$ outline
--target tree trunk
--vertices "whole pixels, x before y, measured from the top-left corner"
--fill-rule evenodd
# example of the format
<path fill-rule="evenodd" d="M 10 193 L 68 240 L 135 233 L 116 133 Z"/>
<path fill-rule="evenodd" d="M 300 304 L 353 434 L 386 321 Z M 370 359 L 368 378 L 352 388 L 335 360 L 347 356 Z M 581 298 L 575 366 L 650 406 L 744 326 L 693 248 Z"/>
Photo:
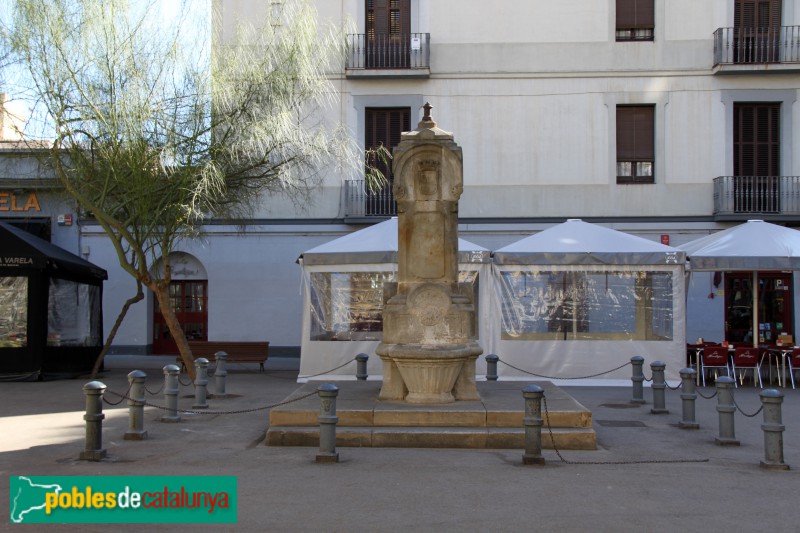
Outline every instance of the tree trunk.
<path fill-rule="evenodd" d="M 182 360 L 192 381 L 195 379 L 195 369 L 194 360 L 183 329 L 170 303 L 169 298 L 168 283 L 160 282 L 155 284 L 155 287 L 149 287 L 154 293 L 158 302 L 160 310 L 170 332 L 175 341 Z"/>
<path fill-rule="evenodd" d="M 96 378 L 103 360 L 111 345 L 115 336 L 125 317 L 130 307 L 134 304 L 142 300 L 144 296 L 141 283 L 137 280 L 137 293 L 126 301 L 117 317 L 114 325 L 110 331 L 105 343 L 94 364 L 91 375 L 92 379 Z"/>

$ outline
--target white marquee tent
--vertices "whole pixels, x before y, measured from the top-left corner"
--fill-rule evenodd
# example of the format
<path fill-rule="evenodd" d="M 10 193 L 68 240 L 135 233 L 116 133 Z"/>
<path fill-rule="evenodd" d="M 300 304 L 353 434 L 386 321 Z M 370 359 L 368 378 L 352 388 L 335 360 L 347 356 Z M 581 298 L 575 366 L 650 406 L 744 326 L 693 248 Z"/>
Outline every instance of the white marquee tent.
<path fill-rule="evenodd" d="M 759 220 L 751 220 L 745 223 L 709 235 L 679 246 L 686 254 L 690 271 L 752 271 L 753 300 L 752 309 L 752 331 L 759 331 L 758 278 L 758 271 L 800 271 L 800 231 Z M 758 345 L 758 336 L 753 335 L 753 342 Z"/>
<path fill-rule="evenodd" d="M 314 379 L 355 379 L 356 363 L 346 364 L 361 352 L 369 355 L 368 370 L 371 379 L 381 379 L 382 363 L 375 350 L 382 337 L 383 283 L 396 281 L 398 221 L 394 218 L 336 239 L 304 252 L 298 260 L 303 270 L 303 319 L 299 381 Z M 459 266 L 461 283 L 472 283 L 478 318 L 479 344 L 492 337 L 486 325 L 492 321 L 481 319 L 485 312 L 482 306 L 490 301 L 491 258 L 489 250 L 459 238 Z M 485 362 L 479 356 L 478 369 L 485 369 Z"/>
<path fill-rule="evenodd" d="M 567 384 L 590 375 L 606 384 L 618 380 L 630 384 L 631 368 L 627 366 L 606 374 L 594 376 L 625 364 L 636 354 L 645 358 L 645 373 L 649 376 L 649 363 L 660 360 L 667 364 L 667 379 L 679 379 L 678 371 L 686 365 L 684 275 L 685 254 L 680 250 L 642 238 L 578 220 L 569 220 L 494 252 L 495 315 L 500 323 L 495 353 L 504 361 L 524 371 L 565 380 L 556 383 Z M 501 379 L 532 379 L 527 374 L 502 363 L 497 366 Z M 588 384 L 582 379 L 574 384 Z"/>

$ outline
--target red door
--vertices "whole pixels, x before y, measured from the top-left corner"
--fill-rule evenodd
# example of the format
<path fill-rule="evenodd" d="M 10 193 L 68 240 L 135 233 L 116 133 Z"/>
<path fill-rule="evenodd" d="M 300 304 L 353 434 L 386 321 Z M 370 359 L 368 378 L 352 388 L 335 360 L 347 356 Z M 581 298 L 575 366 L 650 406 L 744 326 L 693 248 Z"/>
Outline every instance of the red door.
<path fill-rule="evenodd" d="M 170 282 L 169 293 L 170 303 L 182 327 L 187 339 L 192 340 L 207 340 L 208 316 L 207 280 L 182 280 Z M 156 301 L 154 309 L 153 354 L 178 354 L 177 347 Z"/>
<path fill-rule="evenodd" d="M 758 277 L 758 335 L 757 340 L 759 344 L 775 344 L 779 335 L 783 333 L 793 335 L 792 273 L 779 272 L 759 272 Z M 753 311 L 752 272 L 737 272 L 735 273 L 726 273 L 725 279 L 726 317 L 726 340 L 733 342 L 752 342 Z"/>

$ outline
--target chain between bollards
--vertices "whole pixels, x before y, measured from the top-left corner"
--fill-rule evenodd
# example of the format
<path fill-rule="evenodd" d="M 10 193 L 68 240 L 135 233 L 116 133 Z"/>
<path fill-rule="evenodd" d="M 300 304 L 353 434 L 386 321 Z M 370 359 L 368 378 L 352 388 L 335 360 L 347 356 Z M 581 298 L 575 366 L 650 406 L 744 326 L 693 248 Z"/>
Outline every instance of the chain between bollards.
<path fill-rule="evenodd" d="M 338 394 L 338 387 L 333 384 L 327 383 L 319 386 L 317 390 L 320 398 L 320 414 L 318 418 L 319 428 L 319 452 L 316 457 L 316 463 L 338 463 L 339 455 L 335 448 L 336 442 L 336 425 L 338 421 L 336 414 L 336 398 Z"/>

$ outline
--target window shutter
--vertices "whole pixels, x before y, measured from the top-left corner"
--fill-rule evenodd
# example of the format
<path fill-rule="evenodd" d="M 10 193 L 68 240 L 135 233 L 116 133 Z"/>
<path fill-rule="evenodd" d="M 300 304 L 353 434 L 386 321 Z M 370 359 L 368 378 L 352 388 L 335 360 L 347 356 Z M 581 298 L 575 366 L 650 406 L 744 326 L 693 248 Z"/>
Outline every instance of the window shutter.
<path fill-rule="evenodd" d="M 734 176 L 780 176 L 780 104 L 754 104 L 745 103 L 734 105 Z"/>
<path fill-rule="evenodd" d="M 654 161 L 654 106 L 617 106 L 617 161 Z"/>
<path fill-rule="evenodd" d="M 399 6 L 400 10 L 399 17 L 399 33 L 402 35 L 410 35 L 410 0 L 399 0 Z"/>
<path fill-rule="evenodd" d="M 616 0 L 616 29 L 641 29 L 654 28 L 654 0 Z"/>
<path fill-rule="evenodd" d="M 389 0 L 367 0 L 372 7 L 373 30 L 375 35 L 387 35 L 389 32 Z"/>
<path fill-rule="evenodd" d="M 770 5 L 770 18 L 768 23 L 771 28 L 775 29 L 779 29 L 781 25 L 782 14 L 781 10 L 782 6 L 781 0 L 771 0 Z"/>
<path fill-rule="evenodd" d="M 781 26 L 782 4 L 782 0 L 735 0 L 734 9 L 734 26 L 737 28 L 745 28 L 749 29 L 762 28 L 778 28 Z"/>
<path fill-rule="evenodd" d="M 410 108 L 365 108 L 365 145 L 367 149 L 374 149 L 382 145 L 391 152 L 400 142 L 401 133 L 410 130 Z M 390 168 L 384 168 L 382 164 L 378 164 L 378 168 L 388 177 Z"/>

